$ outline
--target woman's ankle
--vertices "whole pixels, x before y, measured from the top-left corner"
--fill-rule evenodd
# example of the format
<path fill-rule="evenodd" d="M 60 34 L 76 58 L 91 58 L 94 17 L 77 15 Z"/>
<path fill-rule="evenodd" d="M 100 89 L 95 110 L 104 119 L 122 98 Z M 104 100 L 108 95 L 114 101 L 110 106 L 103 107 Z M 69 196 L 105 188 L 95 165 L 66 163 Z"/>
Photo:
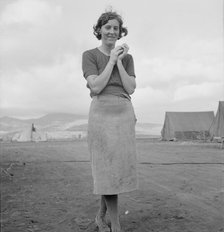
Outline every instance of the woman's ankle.
<path fill-rule="evenodd" d="M 117 224 L 111 224 L 111 228 L 112 232 L 120 232 L 121 230 L 121 228 L 120 223 L 115 223 Z"/>
<path fill-rule="evenodd" d="M 105 212 L 101 212 L 99 211 L 96 216 L 98 219 L 103 219 L 101 220 L 105 219 L 106 215 L 106 213 Z"/>

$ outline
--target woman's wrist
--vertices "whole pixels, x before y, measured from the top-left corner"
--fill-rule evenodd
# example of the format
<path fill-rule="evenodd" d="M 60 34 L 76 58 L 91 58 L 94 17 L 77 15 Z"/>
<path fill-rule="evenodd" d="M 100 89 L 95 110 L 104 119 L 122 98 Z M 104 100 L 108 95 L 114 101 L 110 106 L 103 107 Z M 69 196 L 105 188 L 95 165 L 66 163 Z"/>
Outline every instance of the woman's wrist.
<path fill-rule="evenodd" d="M 117 65 L 121 65 L 122 64 L 122 60 L 120 59 L 117 60 Z"/>
<path fill-rule="evenodd" d="M 116 62 L 115 62 L 111 60 L 110 59 L 108 63 L 113 66 L 114 66 Z"/>

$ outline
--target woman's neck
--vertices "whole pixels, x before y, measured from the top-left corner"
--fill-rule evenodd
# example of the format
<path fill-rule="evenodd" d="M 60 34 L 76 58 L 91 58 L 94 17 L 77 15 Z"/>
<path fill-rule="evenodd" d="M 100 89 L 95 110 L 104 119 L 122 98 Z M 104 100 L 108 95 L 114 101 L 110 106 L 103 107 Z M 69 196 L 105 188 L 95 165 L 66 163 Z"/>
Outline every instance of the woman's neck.
<path fill-rule="evenodd" d="M 103 53 L 109 56 L 111 51 L 115 46 L 116 45 L 110 45 L 112 46 L 108 45 L 102 44 L 99 48 Z"/>

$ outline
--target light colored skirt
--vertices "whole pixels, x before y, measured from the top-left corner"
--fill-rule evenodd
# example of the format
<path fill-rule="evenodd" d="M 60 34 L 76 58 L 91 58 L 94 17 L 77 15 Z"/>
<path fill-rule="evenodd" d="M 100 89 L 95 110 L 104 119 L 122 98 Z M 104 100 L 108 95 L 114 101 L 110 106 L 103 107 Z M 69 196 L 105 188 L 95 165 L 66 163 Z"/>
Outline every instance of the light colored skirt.
<path fill-rule="evenodd" d="M 137 171 L 135 133 L 135 128 L 136 120 L 132 104 L 130 100 L 126 98 L 111 95 L 93 96 L 90 108 L 88 126 L 88 145 L 91 157 L 92 176 L 93 176 L 94 187 L 93 194 L 110 195 L 137 190 Z"/>

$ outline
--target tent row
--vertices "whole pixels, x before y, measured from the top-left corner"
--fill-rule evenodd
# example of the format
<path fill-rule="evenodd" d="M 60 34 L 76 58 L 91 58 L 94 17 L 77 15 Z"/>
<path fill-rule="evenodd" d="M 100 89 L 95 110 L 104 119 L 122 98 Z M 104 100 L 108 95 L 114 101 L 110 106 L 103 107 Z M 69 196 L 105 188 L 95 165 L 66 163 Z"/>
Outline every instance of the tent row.
<path fill-rule="evenodd" d="M 28 128 L 28 129 L 25 130 L 17 133 L 12 137 L 12 141 L 23 142 L 27 142 L 31 141 L 34 142 L 47 141 L 47 134 L 41 131 L 37 130 L 33 131 Z"/>
<path fill-rule="evenodd" d="M 213 121 L 209 131 L 210 131 L 211 136 L 215 137 L 219 137 L 224 138 L 224 101 L 220 101 L 219 104 L 217 112 L 214 120 Z"/>
<path fill-rule="evenodd" d="M 57 140 L 76 139 L 82 139 L 86 137 L 87 136 L 85 131 L 54 131 L 48 132 L 42 131 L 38 129 L 33 130 L 32 128 L 27 128 L 22 131 L 15 133 L 10 139 L 10 141 L 17 142 L 37 142 L 50 141 Z"/>
<path fill-rule="evenodd" d="M 165 117 L 164 124 L 161 133 L 162 139 L 167 141 L 174 140 L 206 140 L 211 139 L 215 137 L 224 137 L 224 101 L 220 101 L 216 115 L 215 116 L 213 111 L 201 112 L 166 112 Z"/>

